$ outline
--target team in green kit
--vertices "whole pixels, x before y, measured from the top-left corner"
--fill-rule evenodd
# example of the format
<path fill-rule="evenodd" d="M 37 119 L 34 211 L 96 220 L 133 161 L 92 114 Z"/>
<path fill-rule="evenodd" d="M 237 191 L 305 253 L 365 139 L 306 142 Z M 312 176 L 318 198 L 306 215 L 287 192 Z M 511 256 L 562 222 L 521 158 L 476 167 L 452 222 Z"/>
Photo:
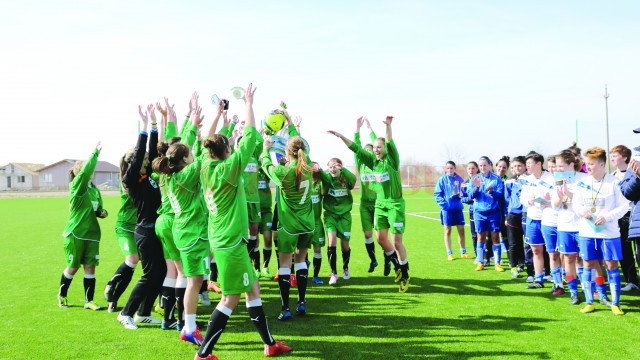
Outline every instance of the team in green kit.
<path fill-rule="evenodd" d="M 276 250 L 278 286 L 281 300 L 280 322 L 292 319 L 289 295 L 292 287 L 297 287 L 296 316 L 307 315 L 307 294 L 309 271 L 308 250 L 313 246 L 313 284 L 321 285 L 322 248 L 326 245 L 330 268 L 329 286 L 338 282 L 337 247 L 339 241 L 342 255 L 342 278 L 347 281 L 351 276 L 350 270 L 353 194 L 358 177 L 361 184 L 361 225 L 370 262 L 368 271 L 372 273 L 378 264 L 375 255 L 373 229 L 385 255 L 385 277 L 394 265 L 401 293 L 409 287 L 408 261 L 402 238 L 404 227 L 404 204 L 399 176 L 398 154 L 391 136 L 391 117 L 386 120 L 386 138 L 376 139 L 366 119 L 359 118 L 354 142 L 335 132 L 355 154 L 358 176 L 344 167 L 340 158 L 331 158 L 325 170 L 311 160 L 308 144 L 299 134 L 299 121 L 294 125 L 286 110 L 278 110 L 287 120 L 281 134 L 286 141 L 281 159 L 275 160 L 271 135 L 257 130 L 253 107 L 255 88 L 250 84 L 244 92 L 245 112 L 243 121 L 228 122 L 223 100 L 217 104 L 217 112 L 204 138 L 199 136 L 204 117 L 195 92 L 191 98 L 187 118 L 178 136 L 176 114 L 166 98 L 164 106 L 158 103 L 139 110 L 143 127 L 136 146 L 121 157 L 120 209 L 114 235 L 125 259 L 107 283 L 104 291 L 108 312 L 118 312 L 118 320 L 125 329 L 136 330 L 139 323 L 158 324 L 164 330 L 180 330 L 179 339 L 199 346 L 195 359 L 218 359 L 212 353 L 243 293 L 249 317 L 263 341 L 264 356 L 273 356 L 293 350 L 282 340 L 276 340 L 271 333 L 260 295 L 259 278 L 272 279 L 269 269 L 272 251 Z M 95 269 L 99 261 L 100 227 L 97 219 L 107 217 L 99 190 L 91 181 L 100 150 L 99 145 L 86 163 L 78 162 L 71 171 L 69 220 L 63 234 L 66 266 L 60 281 L 58 305 L 69 308 L 68 289 L 80 265 L 84 267 L 85 309 L 100 310 L 93 298 L 96 284 Z M 221 296 L 204 330 L 196 321 L 199 297 L 203 306 L 209 277 L 220 288 Z M 142 264 L 142 275 L 122 310 L 117 305 L 128 286 L 138 262 Z M 366 122 L 374 145 L 360 146 L 359 129 Z M 149 314 L 157 298 L 156 311 L 164 315 L 161 321 Z M 272 185 L 277 199 L 277 220 L 272 207 Z M 216 129 L 221 115 L 226 120 L 221 130 Z M 159 128 L 154 110 L 162 115 Z M 263 240 L 261 263 L 259 234 Z"/>

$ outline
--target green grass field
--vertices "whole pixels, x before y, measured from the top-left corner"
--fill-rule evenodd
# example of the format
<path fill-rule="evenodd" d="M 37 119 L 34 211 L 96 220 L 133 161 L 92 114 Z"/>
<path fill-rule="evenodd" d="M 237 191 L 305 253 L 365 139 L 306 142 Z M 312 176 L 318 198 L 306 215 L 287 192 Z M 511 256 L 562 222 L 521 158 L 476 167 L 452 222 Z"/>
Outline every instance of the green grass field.
<path fill-rule="evenodd" d="M 351 280 L 340 280 L 337 287 L 310 285 L 307 296 L 309 315 L 283 323 L 278 322 L 279 302 L 277 282 L 261 281 L 262 295 L 272 332 L 277 339 L 285 339 L 295 350 L 284 358 L 296 359 L 388 359 L 407 358 L 460 359 L 482 358 L 501 359 L 523 358 L 538 359 L 635 358 L 640 337 L 640 297 L 623 295 L 621 305 L 626 314 L 618 318 L 598 303 L 596 313 L 585 315 L 569 304 L 568 295 L 553 298 L 548 287 L 541 290 L 526 290 L 524 280 L 511 280 L 509 274 L 488 270 L 480 273 L 473 271 L 473 261 L 460 259 L 449 263 L 446 259 L 436 205 L 431 192 L 424 190 L 407 190 L 406 195 L 408 213 L 405 240 L 411 266 L 411 287 L 407 293 L 400 294 L 392 278 L 383 278 L 381 266 L 372 275 L 366 272 L 368 261 L 355 205 L 352 244 Z M 192 359 L 197 348 L 178 340 L 178 331 L 162 331 L 157 327 L 143 326 L 137 331 L 126 330 L 116 321 L 116 314 L 83 310 L 82 272 L 77 273 L 69 293 L 72 309 L 57 308 L 56 296 L 61 273 L 65 266 L 61 234 L 68 214 L 67 197 L 0 199 L 0 217 L 2 224 L 0 263 L 3 269 L 0 284 L 0 312 L 4 324 L 0 329 L 0 359 Z M 257 359 L 263 357 L 261 343 L 242 303 L 234 313 L 214 353 L 222 359 Z M 112 215 L 102 223 L 101 263 L 97 270 L 96 301 L 106 306 L 102 293 L 105 284 L 123 258 L 115 240 L 113 228 L 119 204 L 118 197 L 105 197 L 105 206 Z M 214 306 L 199 308 L 198 321 L 206 322 L 215 305 L 218 295 L 211 293 Z M 326 285 L 329 269 L 325 251 L 322 274 Z M 292 289 L 292 305 L 298 292 Z M 271 272 L 275 273 L 275 262 L 272 258 Z M 459 256 L 458 247 L 454 244 L 454 253 Z M 129 297 L 126 292 L 120 305 Z"/>

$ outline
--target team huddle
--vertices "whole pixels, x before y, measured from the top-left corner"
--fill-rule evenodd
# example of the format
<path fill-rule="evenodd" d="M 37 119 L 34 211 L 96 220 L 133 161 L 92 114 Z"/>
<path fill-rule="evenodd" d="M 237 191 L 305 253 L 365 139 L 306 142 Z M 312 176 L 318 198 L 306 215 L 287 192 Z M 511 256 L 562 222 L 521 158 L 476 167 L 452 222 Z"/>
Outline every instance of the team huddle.
<path fill-rule="evenodd" d="M 543 288 L 545 279 L 552 283 L 552 295 L 559 296 L 565 294 L 565 283 L 570 293 L 570 304 L 575 305 L 582 303 L 578 289 L 580 282 L 586 305 L 579 310 L 583 313 L 594 312 L 594 293 L 598 295 L 600 303 L 610 308 L 614 315 L 623 315 L 620 305 L 621 283 L 620 260 L 627 283 L 623 291 L 637 290 L 637 276 L 630 240 L 638 242 L 638 235 L 629 236 L 630 217 L 635 205 L 640 198 L 640 164 L 631 158 L 631 150 L 622 144 L 611 149 L 609 158 L 616 169 L 611 175 L 606 171 L 607 155 L 604 149 L 595 146 L 584 152 L 584 169 L 580 150 L 575 145 L 547 158 L 547 169 L 543 169 L 544 157 L 533 151 L 525 156 L 503 157 L 497 164 L 495 173 L 490 159 L 485 156 L 467 165 L 468 181 L 455 172 L 456 164 L 450 161 L 445 165 L 445 174 L 438 181 L 433 195 L 441 208 L 441 219 L 445 233 L 445 245 L 449 261 L 454 259 L 451 244 L 451 227 L 457 227 L 462 258 L 472 258 L 465 251 L 463 204 L 468 204 L 474 246 L 476 271 L 484 270 L 493 258 L 495 271 L 504 272 L 501 261 L 502 247 L 506 247 L 512 279 L 526 271 L 529 290 Z M 611 298 L 607 294 L 603 263 L 606 268 Z M 506 177 L 507 169 L 511 171 L 512 177 Z"/>
<path fill-rule="evenodd" d="M 197 93 L 192 94 L 186 119 L 178 133 L 177 116 L 169 100 L 139 109 L 141 130 L 135 147 L 124 154 L 120 162 L 121 185 L 120 190 L 121 205 L 116 222 L 115 236 L 125 258 L 104 289 L 108 312 L 116 312 L 121 297 L 130 283 L 137 264 L 142 263 L 142 274 L 116 318 L 125 329 L 136 330 L 139 323 L 156 324 L 165 330 L 180 330 L 180 339 L 198 345 L 195 359 L 216 359 L 213 349 L 243 293 L 249 316 L 264 344 L 264 356 L 273 356 L 293 350 L 282 340 L 275 340 L 270 331 L 260 295 L 259 278 L 272 279 L 269 269 L 273 248 L 278 265 L 277 278 L 282 308 L 276 319 L 282 321 L 291 320 L 290 287 L 297 287 L 296 316 L 304 316 L 307 311 L 307 287 L 310 261 L 307 252 L 312 247 L 313 283 L 321 285 L 322 248 L 326 245 L 330 268 L 329 285 L 335 285 L 340 277 L 337 261 L 338 239 L 342 257 L 342 279 L 349 280 L 352 195 L 357 176 L 343 167 L 341 159 L 331 158 L 326 171 L 310 158 L 308 143 L 300 135 L 300 120 L 292 121 L 285 107 L 271 112 L 270 117 L 283 119 L 281 124 L 265 121 L 263 129 L 257 130 L 253 107 L 254 88 L 251 83 L 244 92 L 245 112 L 243 119 L 227 117 L 226 100 L 216 101 L 217 111 L 208 130 L 202 129 L 203 117 Z M 401 184 L 399 155 L 392 136 L 392 116 L 384 119 L 385 137 L 377 139 L 367 119 L 358 118 L 353 141 L 333 130 L 328 133 L 340 138 L 354 154 L 361 186 L 361 223 L 370 264 L 368 271 L 373 272 L 377 266 L 373 229 L 384 253 L 383 274 L 388 277 L 393 266 L 400 293 L 407 292 L 410 280 L 407 253 L 403 243 L 405 208 Z M 67 267 L 62 274 L 58 296 L 59 307 L 68 307 L 67 291 L 81 264 L 84 271 L 85 309 L 100 310 L 94 299 L 101 232 L 97 218 L 107 218 L 99 189 L 91 182 L 101 148 L 99 142 L 90 158 L 70 170 L 70 214 L 63 236 Z M 221 293 L 221 299 L 210 317 L 204 337 L 196 323 L 197 304 L 210 305 L 209 290 Z M 360 128 L 366 124 L 372 143 L 361 147 Z M 275 186 L 275 204 L 272 208 L 271 183 Z M 162 320 L 151 316 L 154 305 Z M 263 239 L 261 261 L 259 236 Z M 221 117 L 224 125 L 217 130 Z"/>

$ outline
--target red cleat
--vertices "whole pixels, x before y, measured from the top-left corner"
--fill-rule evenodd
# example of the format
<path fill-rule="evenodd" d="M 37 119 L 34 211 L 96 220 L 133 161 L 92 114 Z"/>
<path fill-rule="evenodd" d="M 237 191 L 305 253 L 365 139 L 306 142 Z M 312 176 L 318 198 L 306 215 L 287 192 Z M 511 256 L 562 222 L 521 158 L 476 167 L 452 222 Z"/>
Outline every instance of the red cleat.
<path fill-rule="evenodd" d="M 208 284 L 207 288 L 209 291 L 213 291 L 217 293 L 221 293 L 221 289 L 219 285 L 214 282 L 210 281 Z"/>
<path fill-rule="evenodd" d="M 292 351 L 292 348 L 284 344 L 284 341 L 277 341 L 272 345 L 264 345 L 264 354 L 267 358 L 268 357 L 274 356 Z"/>
<path fill-rule="evenodd" d="M 198 356 L 197 352 L 193 360 L 218 360 L 218 359 L 215 355 L 211 354 L 204 358 L 199 356 Z"/>
<path fill-rule="evenodd" d="M 292 287 L 297 287 L 297 281 L 296 276 L 295 274 L 291 274 L 290 277 L 290 283 Z"/>

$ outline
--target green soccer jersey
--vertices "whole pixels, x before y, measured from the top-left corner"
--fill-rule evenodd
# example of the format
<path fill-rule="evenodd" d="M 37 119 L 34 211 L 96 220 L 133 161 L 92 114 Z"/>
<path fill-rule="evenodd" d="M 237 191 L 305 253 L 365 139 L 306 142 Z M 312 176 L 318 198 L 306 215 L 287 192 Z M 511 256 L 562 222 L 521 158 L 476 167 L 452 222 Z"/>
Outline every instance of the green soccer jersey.
<path fill-rule="evenodd" d="M 392 201 L 402 199 L 402 186 L 400 172 L 400 164 L 398 151 L 393 140 L 385 142 L 386 154 L 383 160 L 378 160 L 374 154 L 368 152 L 354 142 L 349 147 L 356 155 L 361 162 L 374 172 L 370 176 L 373 184 L 373 188 L 377 194 L 377 202 Z"/>
<path fill-rule="evenodd" d="M 355 163 L 358 173 L 360 180 L 360 186 L 361 202 L 374 202 L 376 199 L 376 192 L 373 188 L 373 182 L 375 178 L 373 175 L 373 171 L 363 164 L 363 163 L 356 154 L 355 156 Z M 354 136 L 354 143 L 361 147 L 360 134 L 358 131 Z M 375 132 L 371 131 L 370 136 L 372 142 L 375 142 L 376 138 Z"/>
<path fill-rule="evenodd" d="M 129 195 L 124 189 L 122 185 L 120 185 L 120 194 L 121 206 L 117 216 L 116 225 L 116 229 L 121 229 L 126 230 L 131 232 L 135 230 L 137 219 L 137 209 L 135 205 L 131 199 Z"/>
<path fill-rule="evenodd" d="M 260 195 L 258 189 L 259 174 L 258 176 L 259 165 L 257 159 L 259 154 L 256 155 L 256 150 L 251 155 L 247 164 L 244 170 L 244 176 L 243 174 L 245 192 L 248 203 L 260 203 Z M 263 144 L 263 140 L 260 136 L 256 141 L 256 149 L 261 149 Z"/>
<path fill-rule="evenodd" d="M 260 199 L 260 209 L 269 209 L 271 212 L 272 202 L 272 198 L 271 189 L 269 185 L 270 180 L 264 172 L 260 166 L 258 174 L 258 191 Z"/>
<path fill-rule="evenodd" d="M 353 203 L 353 197 L 350 191 L 355 187 L 356 176 L 344 167 L 338 177 L 334 177 L 322 170 L 320 172 L 325 190 L 325 195 L 323 201 L 323 207 L 325 211 L 338 215 L 342 215 L 351 211 Z"/>
<path fill-rule="evenodd" d="M 310 189 L 312 181 L 312 174 L 308 171 L 303 171 L 300 181 L 297 185 L 295 172 L 297 161 L 291 161 L 290 165 L 280 166 L 274 166 L 271 161 L 269 150 L 265 149 L 261 156 L 262 167 L 269 178 L 276 184 L 278 193 L 278 230 L 282 229 L 288 233 L 294 235 L 312 232 L 315 226 L 314 221 L 314 214 L 312 208 Z"/>
<path fill-rule="evenodd" d="M 233 248 L 244 242 L 248 235 L 248 217 L 246 196 L 243 184 L 243 177 L 244 171 L 256 146 L 256 140 L 259 135 L 254 126 L 247 126 L 243 137 L 234 153 L 224 160 L 213 159 L 206 155 L 201 170 L 201 181 L 204 191 L 206 204 L 209 211 L 208 230 L 210 243 L 213 250 L 221 250 Z"/>
<path fill-rule="evenodd" d="M 185 250 L 191 247 L 201 238 L 207 239 L 206 229 L 206 219 L 205 214 L 200 197 L 201 192 L 199 178 L 202 162 L 202 158 L 196 158 L 193 162 L 178 172 L 175 173 L 170 177 L 167 195 L 171 204 L 175 217 L 173 228 L 173 236 L 176 247 L 180 250 Z"/>
<path fill-rule="evenodd" d="M 312 183 L 311 195 L 312 205 L 314 215 L 314 219 L 316 223 L 321 222 L 322 217 L 323 199 L 324 194 L 323 189 L 323 184 L 322 180 L 316 180 L 314 179 Z"/>
<path fill-rule="evenodd" d="M 176 137 L 177 132 L 176 125 L 174 122 L 168 121 L 165 127 L 164 134 L 164 141 L 167 141 L 174 137 Z"/>
<path fill-rule="evenodd" d="M 63 238 L 72 235 L 78 239 L 99 242 L 101 237 L 101 231 L 96 216 L 96 212 L 102 209 L 102 200 L 100 192 L 90 181 L 98 161 L 99 150 L 96 149 L 73 180 L 69 185 L 70 193 L 69 209 L 70 213 L 63 234 Z"/>

